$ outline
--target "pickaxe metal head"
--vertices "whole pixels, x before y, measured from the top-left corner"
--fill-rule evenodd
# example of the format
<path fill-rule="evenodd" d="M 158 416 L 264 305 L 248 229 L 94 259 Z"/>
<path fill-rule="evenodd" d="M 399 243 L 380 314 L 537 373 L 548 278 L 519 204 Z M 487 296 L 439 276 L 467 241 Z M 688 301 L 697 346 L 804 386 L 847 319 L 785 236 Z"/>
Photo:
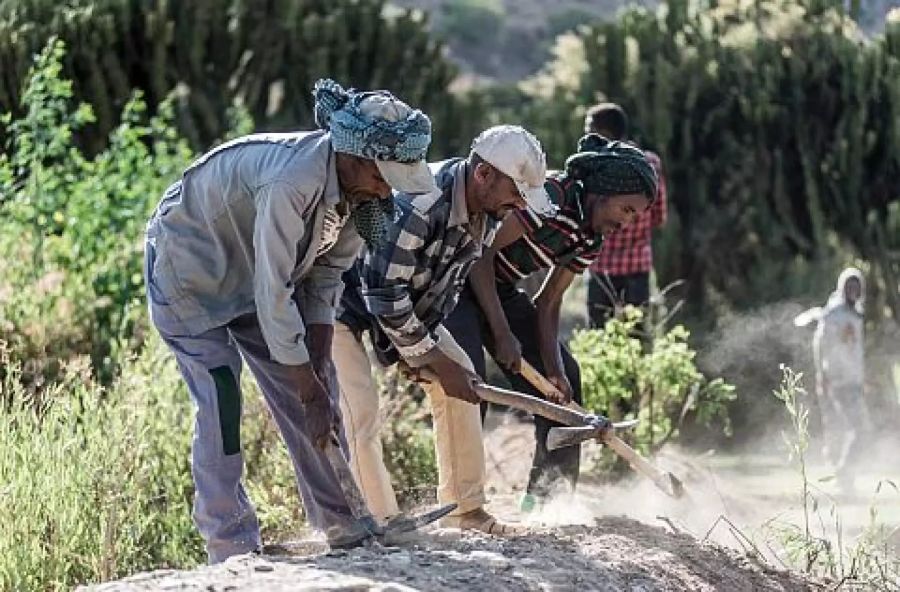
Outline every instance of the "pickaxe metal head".
<path fill-rule="evenodd" d="M 386 536 L 399 534 L 412 531 L 427 525 L 445 516 L 457 508 L 457 503 L 448 504 L 418 515 L 410 516 L 402 514 L 392 519 L 385 525 L 379 524 L 369 510 L 336 437 L 329 438 L 325 450 L 325 454 L 334 471 L 343 493 L 353 515 L 367 532 L 383 543 Z"/>
<path fill-rule="evenodd" d="M 592 439 L 599 439 L 602 441 L 604 437 L 608 432 L 609 428 L 616 429 L 627 429 L 635 426 L 639 420 L 631 420 L 613 423 L 606 427 L 589 425 L 585 426 L 563 427 L 556 427 L 550 428 L 546 441 L 547 448 L 551 451 L 562 448 L 579 444 Z"/>

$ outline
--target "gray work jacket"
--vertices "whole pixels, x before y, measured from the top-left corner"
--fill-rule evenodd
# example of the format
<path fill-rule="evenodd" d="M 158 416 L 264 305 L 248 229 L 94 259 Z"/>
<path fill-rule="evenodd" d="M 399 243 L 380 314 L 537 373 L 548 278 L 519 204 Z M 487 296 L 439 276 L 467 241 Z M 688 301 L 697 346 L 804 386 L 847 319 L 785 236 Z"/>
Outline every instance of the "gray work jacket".
<path fill-rule="evenodd" d="M 185 335 L 196 335 L 225 324 L 240 315 L 255 311 L 274 361 L 296 366 L 310 360 L 305 343 L 305 324 L 332 324 L 343 286 L 340 275 L 351 265 L 363 244 L 352 220 L 347 221 L 331 249 L 316 257 L 327 209 L 345 206 L 341 199 L 330 135 L 321 131 L 278 134 L 255 134 L 226 143 L 200 158 L 167 193 L 147 227 L 147 248 L 151 255 L 148 286 L 154 308 Z"/>

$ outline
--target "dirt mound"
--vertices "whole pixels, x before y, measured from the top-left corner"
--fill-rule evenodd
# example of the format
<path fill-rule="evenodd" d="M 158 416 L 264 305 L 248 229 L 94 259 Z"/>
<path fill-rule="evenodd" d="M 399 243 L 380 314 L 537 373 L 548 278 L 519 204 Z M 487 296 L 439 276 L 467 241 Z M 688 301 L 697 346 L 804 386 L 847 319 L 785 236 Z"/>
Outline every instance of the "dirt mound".
<path fill-rule="evenodd" d="M 502 539 L 450 530 L 440 530 L 408 540 L 397 547 L 366 548 L 332 553 L 317 553 L 315 546 L 295 546 L 293 554 L 235 557 L 220 565 L 189 571 L 157 571 L 87 589 L 97 592 L 117 592 L 166 589 L 215 591 L 222 590 L 449 590 L 508 590 L 691 591 L 785 591 L 819 589 L 795 573 L 775 571 L 732 550 L 700 542 L 689 535 L 672 532 L 626 518 L 608 517 L 596 520 L 593 526 L 571 526 L 537 529 L 530 535 L 514 539 Z"/>

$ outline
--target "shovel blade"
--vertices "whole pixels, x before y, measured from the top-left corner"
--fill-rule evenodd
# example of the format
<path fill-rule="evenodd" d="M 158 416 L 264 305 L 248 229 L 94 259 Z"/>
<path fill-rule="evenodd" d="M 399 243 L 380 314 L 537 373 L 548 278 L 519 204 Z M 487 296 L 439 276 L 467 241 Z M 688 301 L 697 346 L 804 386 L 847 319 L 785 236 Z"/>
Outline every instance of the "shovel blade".
<path fill-rule="evenodd" d="M 386 534 L 399 534 L 413 531 L 432 523 L 447 515 L 457 508 L 457 503 L 451 503 L 423 513 L 413 516 L 409 516 L 401 515 L 389 521 L 384 529 Z"/>

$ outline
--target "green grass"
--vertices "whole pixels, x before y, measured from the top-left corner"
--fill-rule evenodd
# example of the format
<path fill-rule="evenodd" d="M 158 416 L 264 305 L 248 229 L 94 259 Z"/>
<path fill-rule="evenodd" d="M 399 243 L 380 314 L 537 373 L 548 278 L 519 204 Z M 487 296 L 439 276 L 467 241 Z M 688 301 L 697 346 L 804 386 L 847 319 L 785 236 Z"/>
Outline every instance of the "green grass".
<path fill-rule="evenodd" d="M 94 384 L 83 367 L 68 365 L 64 370 L 64 380 L 45 391 L 40 407 L 18 381 L 16 365 L 7 358 L 7 375 L 3 383 L 4 414 L 0 414 L 0 482 L 2 486 L 0 518 L 5 534 L 0 540 L 0 590 L 65 589 L 84 581 L 100 581 L 151 568 L 193 565 L 203 558 L 199 539 L 190 521 L 191 483 L 188 460 L 192 416 L 189 401 L 171 361 L 156 341 L 137 358 L 125 362 L 120 379 L 107 391 Z"/>

